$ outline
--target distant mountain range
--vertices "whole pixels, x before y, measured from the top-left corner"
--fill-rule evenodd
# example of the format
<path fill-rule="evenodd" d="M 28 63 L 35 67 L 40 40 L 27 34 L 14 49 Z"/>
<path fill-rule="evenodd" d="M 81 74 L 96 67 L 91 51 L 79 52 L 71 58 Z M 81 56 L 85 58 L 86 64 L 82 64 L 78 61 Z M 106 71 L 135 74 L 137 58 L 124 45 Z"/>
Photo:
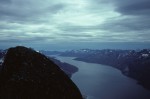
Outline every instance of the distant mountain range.
<path fill-rule="evenodd" d="M 88 62 L 91 63 L 95 63 L 102 64 L 106 65 L 111 66 L 120 70 L 121 70 L 122 73 L 127 76 L 133 78 L 137 80 L 139 84 L 140 84 L 146 88 L 150 90 L 150 49 L 134 50 L 115 50 L 111 49 L 97 50 L 86 49 L 83 49 L 79 50 L 73 50 L 62 52 L 51 52 L 51 54 L 58 54 L 62 56 L 75 57 L 76 57 L 75 60 Z"/>
<path fill-rule="evenodd" d="M 52 61 L 46 56 L 33 50 L 33 49 L 20 46 L 12 48 L 11 48 L 6 51 L 0 51 L 1 52 L 0 56 L 2 60 L 1 62 L 0 81 L 0 99 L 83 99 L 81 94 L 78 88 L 62 70 L 60 67 L 59 67 Z"/>

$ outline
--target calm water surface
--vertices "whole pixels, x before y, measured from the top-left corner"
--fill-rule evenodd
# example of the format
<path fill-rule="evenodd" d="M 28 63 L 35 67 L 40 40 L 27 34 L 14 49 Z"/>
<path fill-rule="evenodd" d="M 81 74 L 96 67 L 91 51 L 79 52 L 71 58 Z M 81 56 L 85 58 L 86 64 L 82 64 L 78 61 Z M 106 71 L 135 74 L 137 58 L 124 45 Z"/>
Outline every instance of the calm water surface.
<path fill-rule="evenodd" d="M 80 61 L 72 60 L 75 58 L 71 57 L 66 57 L 56 56 L 56 58 L 63 62 L 66 62 L 75 66 L 79 68 L 79 71 L 72 76 L 72 79 L 76 85 L 77 85 L 80 90 L 82 94 L 84 94 L 88 96 L 88 99 L 150 99 L 150 91 L 147 90 L 142 87 L 143 86 L 138 85 L 136 81 L 121 74 L 122 73 L 118 70 L 109 66 L 99 64 L 82 62 Z"/>

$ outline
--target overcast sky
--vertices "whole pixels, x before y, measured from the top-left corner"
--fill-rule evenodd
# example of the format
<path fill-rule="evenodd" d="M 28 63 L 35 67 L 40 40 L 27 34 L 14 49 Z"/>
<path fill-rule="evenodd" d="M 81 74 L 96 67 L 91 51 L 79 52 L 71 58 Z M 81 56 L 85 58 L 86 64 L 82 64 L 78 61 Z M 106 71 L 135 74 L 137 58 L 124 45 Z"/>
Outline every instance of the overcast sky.
<path fill-rule="evenodd" d="M 53 45 L 57 44 L 63 46 L 60 44 L 73 44 L 74 41 L 79 44 L 82 43 L 97 42 L 95 43 L 102 42 L 150 42 L 150 0 L 0 0 L 0 46 L 8 45 L 6 46 L 17 45 L 22 45 L 39 46 L 45 45 L 45 46 L 49 44 Z"/>

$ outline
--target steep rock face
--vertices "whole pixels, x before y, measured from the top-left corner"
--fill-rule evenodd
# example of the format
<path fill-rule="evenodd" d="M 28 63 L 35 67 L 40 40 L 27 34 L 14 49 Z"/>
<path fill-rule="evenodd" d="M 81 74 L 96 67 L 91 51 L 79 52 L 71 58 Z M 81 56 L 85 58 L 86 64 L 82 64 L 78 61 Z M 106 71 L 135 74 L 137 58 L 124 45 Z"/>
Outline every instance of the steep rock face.
<path fill-rule="evenodd" d="M 138 79 L 138 83 L 142 85 L 147 89 L 150 90 L 150 55 L 149 57 L 145 56 L 147 57 L 141 57 L 133 61 L 129 66 L 129 76 L 136 79 L 137 81 Z"/>
<path fill-rule="evenodd" d="M 5 58 L 4 62 L 2 66 L 2 70 L 0 74 L 0 99 L 82 99 L 80 92 L 76 86 L 62 70 L 45 56 L 41 54 L 34 51 L 34 50 L 19 46 L 18 47 L 12 48 L 9 49 L 5 57 Z"/>

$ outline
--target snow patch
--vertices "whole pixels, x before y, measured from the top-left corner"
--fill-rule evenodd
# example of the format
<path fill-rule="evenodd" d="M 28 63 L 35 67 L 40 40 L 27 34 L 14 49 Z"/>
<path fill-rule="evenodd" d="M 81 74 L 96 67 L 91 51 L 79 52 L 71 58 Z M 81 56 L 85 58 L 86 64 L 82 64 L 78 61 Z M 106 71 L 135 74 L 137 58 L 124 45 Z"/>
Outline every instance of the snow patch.
<path fill-rule="evenodd" d="M 0 63 L 3 63 L 3 59 L 0 59 Z"/>
<path fill-rule="evenodd" d="M 148 54 L 142 54 L 142 57 L 148 57 L 150 55 Z"/>
<path fill-rule="evenodd" d="M 2 65 L 4 61 L 4 58 L 1 58 L 0 61 L 0 65 Z"/>
<path fill-rule="evenodd" d="M 7 53 L 7 51 L 2 51 L 3 56 L 0 60 L 0 65 L 2 65 L 4 61 L 5 56 Z"/>

